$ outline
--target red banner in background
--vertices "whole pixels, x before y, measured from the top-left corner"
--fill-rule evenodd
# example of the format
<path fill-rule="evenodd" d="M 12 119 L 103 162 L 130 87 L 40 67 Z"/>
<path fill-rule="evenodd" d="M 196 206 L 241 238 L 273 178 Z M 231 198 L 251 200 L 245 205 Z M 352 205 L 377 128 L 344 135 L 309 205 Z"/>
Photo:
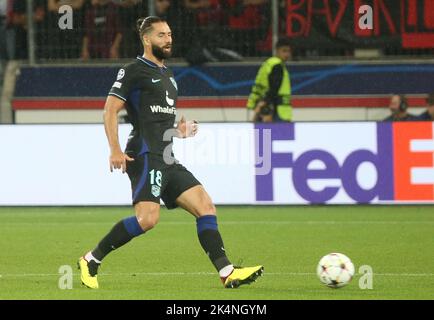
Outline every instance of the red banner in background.
<path fill-rule="evenodd" d="M 402 32 L 402 48 L 434 48 L 434 1 L 430 0 L 401 0 L 401 4 L 402 12 L 401 10 Z"/>
<path fill-rule="evenodd" d="M 332 47 L 371 48 L 387 46 L 393 48 L 434 48 L 434 0 L 428 0 L 340 0 L 287 0 L 286 32 L 288 36 L 301 46 L 310 47 Z M 366 14 L 371 15 L 372 27 L 367 29 L 358 22 L 365 21 Z M 360 7 L 368 5 L 371 9 L 370 13 L 359 11 Z"/>

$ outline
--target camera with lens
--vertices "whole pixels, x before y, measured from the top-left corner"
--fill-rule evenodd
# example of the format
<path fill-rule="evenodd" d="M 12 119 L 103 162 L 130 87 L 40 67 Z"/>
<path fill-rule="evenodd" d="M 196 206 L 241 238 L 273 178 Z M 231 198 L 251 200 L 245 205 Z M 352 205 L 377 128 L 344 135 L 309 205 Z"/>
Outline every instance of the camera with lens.
<path fill-rule="evenodd" d="M 260 99 L 256 104 L 256 111 L 255 116 L 253 120 L 255 122 L 271 122 L 273 118 L 274 112 L 274 106 L 266 101 L 265 99 Z"/>
<path fill-rule="evenodd" d="M 265 116 L 272 115 L 274 111 L 274 110 L 273 106 L 269 104 L 266 104 L 260 108 L 259 113 L 260 115 Z"/>

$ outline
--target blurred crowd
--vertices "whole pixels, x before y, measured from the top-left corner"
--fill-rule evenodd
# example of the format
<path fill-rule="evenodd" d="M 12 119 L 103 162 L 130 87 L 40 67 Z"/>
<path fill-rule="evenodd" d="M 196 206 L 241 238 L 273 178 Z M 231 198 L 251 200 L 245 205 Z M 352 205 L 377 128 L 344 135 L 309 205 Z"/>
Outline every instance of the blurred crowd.
<path fill-rule="evenodd" d="M 32 10 L 35 29 L 36 55 L 37 59 L 94 59 L 127 58 L 140 53 L 141 47 L 136 30 L 136 19 L 148 15 L 148 1 L 136 0 L 33 0 L 34 6 Z M 155 7 L 155 14 L 166 19 L 171 26 L 174 38 L 174 56 L 186 58 L 190 63 L 200 63 L 210 61 L 225 61 L 238 60 L 243 57 L 268 55 L 271 51 L 271 34 L 269 0 L 153 0 Z M 28 25 L 26 0 L 0 0 L 0 28 L 1 54 L 3 59 L 24 59 L 28 57 L 27 39 Z M 58 23 L 61 16 L 59 9 L 63 4 L 73 7 L 73 29 L 60 30 Z"/>
<path fill-rule="evenodd" d="M 407 121 L 434 121 L 434 91 L 427 96 L 425 101 L 426 105 L 426 110 L 418 115 L 409 112 L 409 107 L 408 98 L 404 95 L 399 95 L 395 94 L 391 96 L 388 107 L 391 114 L 383 120 L 396 122 Z"/>

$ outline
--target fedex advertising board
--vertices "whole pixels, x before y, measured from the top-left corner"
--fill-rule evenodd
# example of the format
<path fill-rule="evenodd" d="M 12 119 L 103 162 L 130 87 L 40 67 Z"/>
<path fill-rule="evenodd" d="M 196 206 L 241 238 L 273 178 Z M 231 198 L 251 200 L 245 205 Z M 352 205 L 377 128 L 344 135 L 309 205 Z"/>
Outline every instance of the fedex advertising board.
<path fill-rule="evenodd" d="M 174 151 L 177 158 L 201 181 L 216 204 L 353 204 L 434 203 L 434 126 L 432 122 L 398 123 L 349 122 L 345 123 L 288 123 L 268 124 L 234 123 L 202 123 L 196 137 L 188 139 L 174 139 Z M 0 147 L 3 152 L 0 158 L 0 205 L 131 205 L 131 192 L 128 177 L 118 172 L 110 173 L 108 165 L 109 150 L 102 125 L 2 125 L 0 129 Z M 124 145 L 131 129 L 130 125 L 121 125 L 119 131 L 120 141 Z"/>

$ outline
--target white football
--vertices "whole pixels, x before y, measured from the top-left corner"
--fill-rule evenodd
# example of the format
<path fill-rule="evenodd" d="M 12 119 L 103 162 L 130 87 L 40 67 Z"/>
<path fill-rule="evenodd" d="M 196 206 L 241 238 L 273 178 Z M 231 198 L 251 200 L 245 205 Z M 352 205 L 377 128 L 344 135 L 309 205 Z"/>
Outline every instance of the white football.
<path fill-rule="evenodd" d="M 323 257 L 322 257 L 318 264 L 317 269 L 317 274 L 321 282 L 329 287 L 334 288 L 340 288 L 348 284 L 352 279 L 354 275 L 355 269 L 353 264 L 349 258 L 345 255 L 340 253 L 331 253 Z"/>

